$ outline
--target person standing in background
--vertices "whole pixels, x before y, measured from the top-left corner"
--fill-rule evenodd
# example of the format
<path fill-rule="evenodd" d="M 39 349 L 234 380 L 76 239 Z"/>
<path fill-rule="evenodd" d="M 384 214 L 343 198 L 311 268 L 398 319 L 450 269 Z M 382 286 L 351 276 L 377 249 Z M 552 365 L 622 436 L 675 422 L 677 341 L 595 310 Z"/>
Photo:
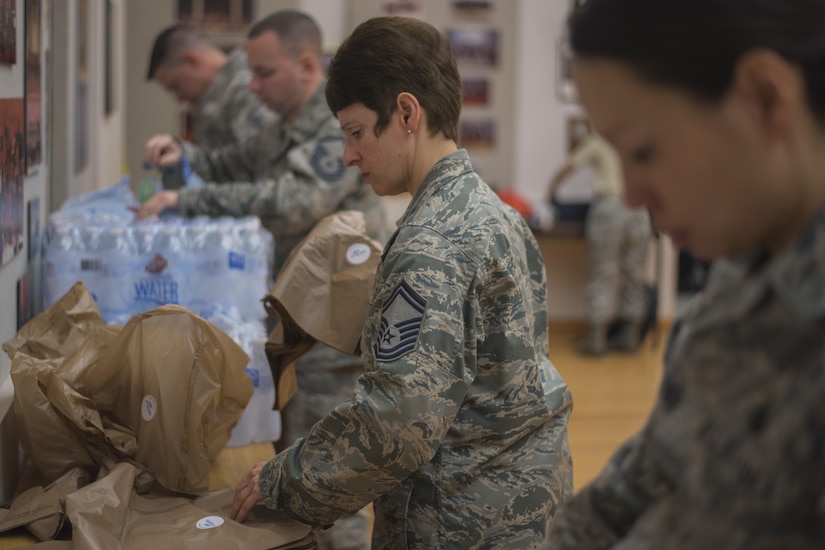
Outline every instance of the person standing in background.
<path fill-rule="evenodd" d="M 291 251 L 323 217 L 340 210 L 359 210 L 364 213 L 368 234 L 382 244 L 386 239 L 387 225 L 382 202 L 354 169 L 347 169 L 343 161 L 344 135 L 324 99 L 325 82 L 321 61 L 321 32 L 316 22 L 304 13 L 284 9 L 255 23 L 249 32 L 246 46 L 248 63 L 252 73 L 249 88 L 281 118 L 253 138 L 212 150 L 188 143 L 180 143 L 170 135 L 153 136 L 145 146 L 145 160 L 151 165 L 163 168 L 165 187 L 182 187 L 180 164 L 185 156 L 193 170 L 207 182 L 202 188 L 164 189 L 144 203 L 137 214 L 139 220 L 175 208 L 184 216 L 257 215 L 275 238 L 274 272 L 276 276 Z M 351 398 L 356 380 L 363 371 L 363 360 L 319 344 L 296 362 L 297 392 L 281 411 L 282 436 L 275 446 L 279 451 L 307 434 L 315 423 L 338 404 Z M 318 533 L 321 549 L 369 549 L 369 515 L 363 510 L 355 515 L 346 516 L 331 528 Z"/>
<path fill-rule="evenodd" d="M 151 53 L 146 80 L 154 80 L 175 96 L 177 102 L 186 103 L 192 110 L 194 142 L 206 149 L 214 149 L 236 142 L 241 142 L 257 134 L 275 119 L 276 115 L 266 107 L 248 87 L 251 78 L 242 49 L 237 49 L 228 55 L 208 42 L 202 34 L 186 24 L 177 24 L 165 29 L 156 37 Z"/>
<path fill-rule="evenodd" d="M 552 550 L 813 550 L 825 547 L 825 236 L 825 0 L 586 0 L 572 15 L 569 26 L 577 91 L 593 125 L 615 147 L 623 164 L 626 203 L 649 210 L 654 226 L 704 261 L 713 260 L 705 286 L 671 327 L 658 396 L 645 425 L 616 451 L 600 475 L 564 505 L 551 532 Z"/>
<path fill-rule="evenodd" d="M 536 549 L 543 544 L 557 508 L 572 491 L 572 466 L 566 428 L 573 403 L 570 391 L 548 357 L 547 288 L 545 266 L 535 238 L 522 215 L 504 204 L 472 168 L 467 151 L 456 146 L 461 106 L 461 80 L 449 42 L 433 25 L 409 17 L 379 17 L 360 24 L 340 47 L 330 65 L 326 97 L 345 134 L 344 157 L 380 195 L 412 194 L 412 199 L 382 255 L 361 340 L 366 372 L 359 379 L 352 399 L 339 405 L 312 428 L 311 432 L 269 462 L 255 465 L 237 485 L 232 517 L 240 522 L 259 501 L 310 525 L 322 526 L 373 501 L 375 512 L 372 550 L 501 548 Z"/>
<path fill-rule="evenodd" d="M 592 132 L 581 139 L 571 153 L 568 163 L 559 170 L 551 181 L 549 194 L 552 199 L 564 179 L 573 172 L 586 166 L 592 167 L 594 182 L 593 196 L 586 218 L 585 229 L 588 251 L 588 278 L 585 308 L 588 324 L 587 336 L 576 346 L 580 354 L 593 356 L 601 355 L 610 349 L 628 352 L 636 351 L 641 341 L 644 319 L 648 309 L 645 272 L 649 243 L 652 235 L 649 217 L 644 209 L 629 209 L 622 201 L 623 188 L 620 161 L 612 147 L 598 135 Z M 616 318 L 617 312 L 620 330 L 608 340 L 608 327 Z"/>

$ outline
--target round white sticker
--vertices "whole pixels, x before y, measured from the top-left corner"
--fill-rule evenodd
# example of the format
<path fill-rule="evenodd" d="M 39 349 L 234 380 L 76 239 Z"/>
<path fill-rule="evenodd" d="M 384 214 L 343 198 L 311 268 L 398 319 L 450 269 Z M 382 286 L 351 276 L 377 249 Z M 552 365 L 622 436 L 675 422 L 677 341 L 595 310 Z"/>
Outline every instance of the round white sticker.
<path fill-rule="evenodd" d="M 210 529 L 214 528 L 219 527 L 224 524 L 224 519 L 219 516 L 208 516 L 201 519 L 195 524 L 198 529 Z"/>
<path fill-rule="evenodd" d="M 141 412 L 142 416 L 145 421 L 151 421 L 154 417 L 157 411 L 157 406 L 156 399 L 151 395 L 146 395 L 142 401 L 141 408 Z"/>
<path fill-rule="evenodd" d="M 371 255 L 371 251 L 368 245 L 360 243 L 354 244 L 349 247 L 346 254 L 347 260 L 354 265 L 359 265 L 367 261 Z"/>

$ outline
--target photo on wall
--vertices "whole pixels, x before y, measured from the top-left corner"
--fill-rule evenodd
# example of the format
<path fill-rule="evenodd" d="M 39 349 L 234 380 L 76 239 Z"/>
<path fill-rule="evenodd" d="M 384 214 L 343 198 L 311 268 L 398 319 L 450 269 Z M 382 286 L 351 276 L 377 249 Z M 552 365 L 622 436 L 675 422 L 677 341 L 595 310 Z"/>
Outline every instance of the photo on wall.
<path fill-rule="evenodd" d="M 88 48 L 88 0 L 77 0 L 77 38 L 76 61 L 77 73 L 76 88 L 75 173 L 81 173 L 87 165 L 89 153 L 89 146 L 88 142 L 89 136 L 88 122 L 89 114 L 89 64 L 88 59 L 89 55 Z"/>
<path fill-rule="evenodd" d="M 493 10 L 493 0 L 452 0 L 452 7 L 454 16 L 458 18 L 477 19 L 485 19 L 489 18 Z"/>
<path fill-rule="evenodd" d="M 26 245 L 28 253 L 28 260 L 31 264 L 40 256 L 41 240 L 40 207 L 40 198 L 34 198 L 29 201 L 27 205 L 27 236 Z"/>
<path fill-rule="evenodd" d="M 462 78 L 461 82 L 462 88 L 462 103 L 466 106 L 477 106 L 481 107 L 488 106 L 490 102 L 490 90 L 491 86 L 490 79 L 485 76 L 479 76 L 477 77 L 470 77 Z"/>
<path fill-rule="evenodd" d="M 494 120 L 487 118 L 481 119 L 471 119 L 461 120 L 459 126 L 459 146 L 470 151 L 488 151 L 494 149 L 496 142 L 496 125 Z"/>
<path fill-rule="evenodd" d="M 450 42 L 453 53 L 459 66 L 497 67 L 499 59 L 499 33 L 496 29 L 480 28 L 464 28 L 460 29 L 450 29 L 446 31 L 446 36 Z"/>
<path fill-rule="evenodd" d="M 424 16 L 423 9 L 422 0 L 379 0 L 379 15 L 398 16 L 421 18 Z"/>
<path fill-rule="evenodd" d="M 24 98 L 0 99 L 0 268 L 7 264 L 19 253 L 23 246 L 23 227 L 24 223 L 23 184 L 25 172 L 25 137 L 24 114 Z"/>
<path fill-rule="evenodd" d="M 30 268 L 26 272 L 17 282 L 17 330 L 19 331 L 25 323 L 32 319 L 36 315 L 35 300 L 35 282 L 34 271 Z"/>
<path fill-rule="evenodd" d="M 0 63 L 9 64 L 16 64 L 17 60 L 17 29 L 16 25 L 17 9 L 17 0 L 0 0 Z"/>
<path fill-rule="evenodd" d="M 42 138 L 42 119 L 43 103 L 41 94 L 42 88 L 41 83 L 42 45 L 41 0 L 25 0 L 25 84 L 26 154 L 26 173 L 33 173 L 34 169 L 40 165 L 43 157 Z"/>

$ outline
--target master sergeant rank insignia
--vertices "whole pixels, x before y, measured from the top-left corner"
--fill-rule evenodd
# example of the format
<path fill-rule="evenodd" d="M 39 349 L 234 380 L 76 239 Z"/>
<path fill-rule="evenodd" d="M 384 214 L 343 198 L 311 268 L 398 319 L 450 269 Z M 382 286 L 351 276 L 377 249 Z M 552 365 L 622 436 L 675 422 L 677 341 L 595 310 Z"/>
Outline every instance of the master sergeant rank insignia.
<path fill-rule="evenodd" d="M 427 302 L 403 280 L 393 292 L 383 307 L 381 323 L 377 338 L 373 343 L 373 348 L 376 359 L 380 361 L 393 361 L 415 349 L 420 331 Z"/>

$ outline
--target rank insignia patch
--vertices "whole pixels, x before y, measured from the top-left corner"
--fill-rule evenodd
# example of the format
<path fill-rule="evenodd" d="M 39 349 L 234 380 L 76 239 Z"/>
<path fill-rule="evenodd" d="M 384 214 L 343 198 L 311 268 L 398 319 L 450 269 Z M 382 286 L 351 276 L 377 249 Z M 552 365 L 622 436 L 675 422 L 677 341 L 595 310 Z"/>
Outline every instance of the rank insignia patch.
<path fill-rule="evenodd" d="M 389 298 L 383 307 L 381 325 L 376 339 L 373 343 L 373 348 L 376 359 L 380 361 L 391 361 L 397 359 L 415 348 L 418 338 L 427 302 L 403 280 Z"/>
<path fill-rule="evenodd" d="M 312 155 L 311 163 L 314 170 L 323 178 L 328 181 L 333 181 L 342 177 L 346 168 L 344 164 L 342 155 L 343 141 L 343 136 L 339 137 L 330 136 L 320 139 Z"/>

